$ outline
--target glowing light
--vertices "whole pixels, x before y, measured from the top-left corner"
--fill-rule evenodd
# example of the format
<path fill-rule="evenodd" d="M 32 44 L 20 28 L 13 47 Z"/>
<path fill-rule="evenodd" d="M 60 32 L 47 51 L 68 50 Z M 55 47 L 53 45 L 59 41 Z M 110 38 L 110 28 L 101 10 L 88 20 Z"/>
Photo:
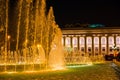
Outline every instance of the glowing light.
<path fill-rule="evenodd" d="M 8 39 L 12 38 L 10 37 L 12 36 L 8 35 Z"/>
<path fill-rule="evenodd" d="M 3 73 L 11 74 L 18 73 L 16 72 L 5 72 Z"/>
<path fill-rule="evenodd" d="M 92 66 L 94 64 L 87 63 L 89 64 L 82 65 L 84 64 L 79 65 L 75 65 L 67 66 L 67 68 L 71 68 L 82 67 Z"/>
<path fill-rule="evenodd" d="M 106 45 L 107 41 L 106 37 L 101 37 L 101 45 Z"/>
<path fill-rule="evenodd" d="M 67 69 L 65 67 L 61 66 L 56 66 L 51 70 L 62 70 Z"/>
<path fill-rule="evenodd" d="M 70 41 L 70 37 L 67 37 L 66 39 L 66 43 L 65 41 L 67 47 L 70 47 L 70 43 L 71 45 Z"/>
<path fill-rule="evenodd" d="M 25 6 L 26 8 L 22 11 L 24 0 L 20 0 L 17 4 L 19 5 L 18 14 L 14 15 L 19 17 L 18 18 L 18 19 L 15 24 L 16 24 L 17 28 L 16 35 L 16 40 L 12 41 L 16 44 L 12 46 L 16 47 L 14 49 L 14 51 L 10 51 L 10 40 L 11 36 L 7 34 L 7 27 L 5 32 L 6 34 L 5 39 L 5 43 L 3 49 L 5 48 L 5 52 L 1 47 L 1 54 L 2 60 L 0 61 L 0 65 L 4 65 L 2 68 L 4 69 L 3 72 L 11 71 L 11 69 L 7 68 L 10 64 L 14 70 L 14 71 L 18 71 L 17 66 L 23 67 L 21 71 L 23 70 L 24 71 L 28 70 L 28 65 L 32 66 L 32 70 L 40 70 L 44 68 L 42 67 L 46 68 L 46 65 L 50 65 L 49 66 L 53 65 L 57 63 L 59 65 L 64 64 L 64 60 L 63 59 L 64 55 L 62 54 L 63 52 L 62 44 L 60 40 L 61 40 L 62 36 L 62 32 L 58 25 L 55 22 L 53 10 L 52 6 L 47 14 L 49 15 L 46 15 L 46 11 L 45 13 L 46 7 L 46 1 L 44 0 L 36 0 L 36 2 L 34 6 L 31 4 L 34 4 L 33 0 L 25 0 L 27 4 Z M 25 26 L 24 24 L 22 28 L 20 25 L 22 25 L 21 21 L 22 18 L 24 23 L 25 21 Z M 55 66 L 55 69 L 64 69 L 61 67 Z M 6 6 L 6 13 L 8 13 L 8 6 Z M 36 12 L 33 14 L 31 13 L 31 9 Z M 24 17 L 22 13 L 23 13 L 25 12 L 26 17 Z M 6 21 L 5 23 L 6 27 L 8 24 L 8 22 Z M 31 19 L 29 19 L 29 14 L 31 14 Z M 13 72 L 8 72 L 8 74 L 15 73 Z M 34 25 L 34 30 L 32 27 L 33 23 Z M 37 67 L 36 66 L 36 65 L 40 66 L 39 68 Z M 7 18 L 6 16 L 6 20 L 7 20 L 10 20 Z M 33 71 L 28 71 L 31 72 L 35 72 Z M 70 41 L 69 39 L 69 43 L 70 45 Z M 7 4 L 9 3 L 7 2 L 6 2 Z M 48 24 L 45 23 L 47 22 Z M 43 28 L 46 27 L 45 29 Z M 48 58 L 49 56 L 49 60 Z M 45 61 L 46 59 L 46 63 Z M 39 5 L 40 4 L 42 5 Z M 24 29 L 26 30 L 23 30 Z M 22 33 L 24 34 L 21 34 Z M 22 36 L 23 35 L 25 36 Z M 54 43 L 56 44 L 53 44 Z"/>
<path fill-rule="evenodd" d="M 76 47 L 77 47 L 77 41 L 78 43 L 77 38 L 78 37 L 73 37 L 73 46 Z"/>
<path fill-rule="evenodd" d="M 92 45 L 92 37 L 87 37 L 87 43 L 88 45 Z"/>
<path fill-rule="evenodd" d="M 100 27 L 104 27 L 106 25 L 100 24 L 92 24 L 88 26 L 92 28 Z"/>
<path fill-rule="evenodd" d="M 97 45 L 99 44 L 99 37 L 94 37 L 94 44 Z"/>
<path fill-rule="evenodd" d="M 37 47 L 39 48 L 40 46 L 38 43 Z"/>
<path fill-rule="evenodd" d="M 87 63 L 87 65 L 94 65 L 92 64 L 94 63 L 91 62 Z"/>
<path fill-rule="evenodd" d="M 79 40 L 81 45 L 84 45 L 85 44 L 85 40 L 84 37 L 80 37 Z"/>

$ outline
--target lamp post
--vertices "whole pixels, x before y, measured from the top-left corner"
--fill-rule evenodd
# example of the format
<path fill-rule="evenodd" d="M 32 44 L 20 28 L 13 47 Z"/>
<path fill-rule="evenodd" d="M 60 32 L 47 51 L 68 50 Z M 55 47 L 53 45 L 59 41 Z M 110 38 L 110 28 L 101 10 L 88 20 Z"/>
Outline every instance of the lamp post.
<path fill-rule="evenodd" d="M 10 51 L 10 42 L 11 36 L 9 35 L 7 36 L 8 40 L 8 51 Z"/>

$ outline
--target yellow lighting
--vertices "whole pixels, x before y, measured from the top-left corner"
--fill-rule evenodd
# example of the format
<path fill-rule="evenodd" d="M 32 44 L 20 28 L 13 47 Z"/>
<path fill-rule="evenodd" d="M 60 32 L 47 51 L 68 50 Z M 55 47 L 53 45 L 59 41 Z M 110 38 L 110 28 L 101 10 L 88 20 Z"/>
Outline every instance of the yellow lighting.
<path fill-rule="evenodd" d="M 91 62 L 89 63 L 86 64 L 88 65 L 93 65 L 93 63 Z"/>
<path fill-rule="evenodd" d="M 11 74 L 18 73 L 16 72 L 6 72 L 4 73 Z"/>
<path fill-rule="evenodd" d="M 25 40 L 26 44 L 28 41 L 29 40 Z"/>
<path fill-rule="evenodd" d="M 42 46 L 38 44 L 37 46 L 38 48 Z"/>
<path fill-rule="evenodd" d="M 53 70 L 64 70 L 66 68 L 61 66 L 57 66 L 52 69 Z"/>
<path fill-rule="evenodd" d="M 12 38 L 10 37 L 12 36 L 8 35 L 8 39 Z"/>
<path fill-rule="evenodd" d="M 88 64 L 90 63 L 82 65 L 77 65 L 68 66 L 66 67 L 71 68 L 82 67 L 92 66 L 94 64 Z"/>

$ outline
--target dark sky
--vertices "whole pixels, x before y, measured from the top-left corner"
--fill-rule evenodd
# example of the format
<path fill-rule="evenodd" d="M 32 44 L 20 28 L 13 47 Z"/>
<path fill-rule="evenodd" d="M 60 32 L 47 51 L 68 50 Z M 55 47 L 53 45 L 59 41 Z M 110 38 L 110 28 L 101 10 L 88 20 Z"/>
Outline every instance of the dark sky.
<path fill-rule="evenodd" d="M 112 25 L 115 26 L 120 26 L 120 9 L 119 9 L 120 7 L 119 2 L 116 0 L 47 0 L 47 6 L 53 6 L 54 10 L 54 14 L 56 19 L 57 24 L 61 26 L 65 25 L 66 24 L 84 23 L 94 24 L 99 23 L 110 26 Z"/>

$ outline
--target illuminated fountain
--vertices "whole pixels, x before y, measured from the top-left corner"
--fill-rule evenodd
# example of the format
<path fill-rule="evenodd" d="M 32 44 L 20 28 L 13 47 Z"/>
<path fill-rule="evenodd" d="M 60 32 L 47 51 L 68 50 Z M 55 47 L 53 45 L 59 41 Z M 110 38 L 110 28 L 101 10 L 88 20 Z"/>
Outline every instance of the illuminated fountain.
<path fill-rule="evenodd" d="M 45 69 L 63 69 L 64 67 L 64 58 L 62 45 L 61 41 L 62 37 L 62 33 L 60 29 L 56 23 L 55 24 L 55 19 L 52 6 L 51 6 L 47 15 L 46 12 L 46 0 L 21 0 L 17 1 L 16 9 L 15 9 L 17 13 L 15 13 L 15 19 L 12 20 L 16 22 L 14 22 L 16 26 L 15 30 L 17 31 L 14 33 L 9 34 L 8 30 L 9 32 L 10 25 L 7 23 L 12 19 L 8 17 L 8 5 L 10 0 L 7 0 L 5 8 L 6 9 L 5 13 L 6 17 L 5 26 L 6 27 L 4 31 L 5 33 L 5 45 L 2 46 L 0 50 L 0 71 L 8 71 L 6 72 L 13 71 L 33 71 L 37 71 Z M 11 35 L 10 37 L 14 44 L 11 43 L 11 45 L 15 46 L 15 50 L 14 48 L 10 51 L 8 51 L 8 34 Z M 2 0 L 2 4 L 6 3 L 4 2 L 6 1 Z"/>
<path fill-rule="evenodd" d="M 3 5 L 0 5 L 0 26 L 2 26 L 4 30 L 4 34 L 2 36 L 4 36 L 3 43 L 4 41 L 4 45 L 0 46 L 1 47 L 0 52 L 0 72 L 9 72 L 14 71 L 12 72 L 27 71 L 31 71 L 50 70 L 56 70 L 65 68 L 65 64 L 88 64 L 92 64 L 92 58 L 94 57 L 90 58 L 88 55 L 84 55 L 84 57 L 81 52 L 75 52 L 71 50 L 65 51 L 63 51 L 62 40 L 62 33 L 60 29 L 56 23 L 52 6 L 47 13 L 46 6 L 46 0 L 18 0 L 15 2 L 15 8 L 12 9 L 14 10 L 8 10 L 12 8 L 10 7 L 9 9 L 8 7 L 10 3 L 11 0 L 1 0 L 0 3 Z M 14 11 L 14 13 L 11 18 L 11 15 L 7 13 L 12 13 L 10 12 Z M 4 15 L 4 16 L 1 15 L 5 14 Z"/>
<path fill-rule="evenodd" d="M 95 63 L 95 64 L 100 63 L 104 63 L 104 59 L 103 55 L 96 55 L 92 56 L 94 55 L 89 55 L 89 54 L 78 50 L 74 51 L 74 49 L 70 47 L 66 47 L 64 50 L 65 60 L 66 65 L 70 66 L 68 65 L 72 66 L 79 65 L 91 65 Z"/>
<path fill-rule="evenodd" d="M 84 53 L 84 52 L 74 51 L 74 49 L 73 48 L 67 47 L 65 48 L 64 54 L 65 54 L 65 61 L 67 65 L 72 65 L 73 67 L 74 65 L 92 65 L 93 63 L 92 59 L 90 58 L 90 56 L 87 55 L 87 53 Z M 92 58 L 93 58 L 93 57 Z"/>

